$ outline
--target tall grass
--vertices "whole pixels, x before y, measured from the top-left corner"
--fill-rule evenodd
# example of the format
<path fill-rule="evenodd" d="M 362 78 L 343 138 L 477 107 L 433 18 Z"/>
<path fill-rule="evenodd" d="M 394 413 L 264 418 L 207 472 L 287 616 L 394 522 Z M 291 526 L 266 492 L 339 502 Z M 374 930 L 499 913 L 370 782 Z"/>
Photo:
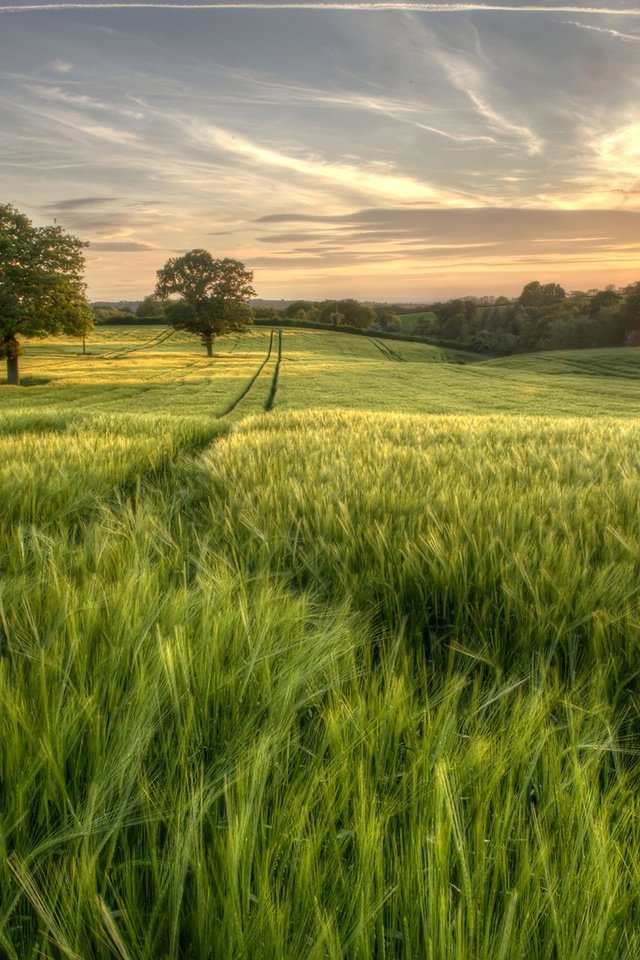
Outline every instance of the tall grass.
<path fill-rule="evenodd" d="M 138 468 L 149 455 L 145 424 L 120 429 L 132 444 L 118 453 L 113 422 L 70 428 L 68 458 L 55 454 L 59 431 L 44 436 L 70 502 L 76 503 L 75 474 L 97 468 L 93 506 L 73 525 L 57 505 L 47 474 L 33 465 L 40 502 L 31 514 L 27 495 L 3 533 L 0 612 L 0 951 L 12 960 L 204 958 L 407 958 L 501 960 L 631 960 L 640 954 L 640 831 L 637 753 L 638 572 L 637 422 L 384 416 L 344 414 L 284 415 L 275 412 L 243 424 L 203 455 L 195 454 L 188 425 L 164 420 L 171 451 L 160 470 Z M 138 479 L 122 484 L 128 462 Z"/>
<path fill-rule="evenodd" d="M 637 481 L 639 429 L 636 423 L 459 417 L 429 418 L 315 413 L 313 428 L 304 414 L 246 422 L 241 431 L 216 447 L 201 479 L 203 523 L 236 544 L 240 568 L 247 577 L 264 565 L 285 575 L 294 587 L 320 589 L 326 598 L 347 595 L 357 610 L 374 610 L 383 627 L 403 622 L 413 641 L 422 642 L 438 663 L 452 641 L 504 667 L 535 654 L 543 664 L 557 663 L 569 677 L 606 659 L 610 682 L 625 687 L 636 674 L 640 628 L 640 553 Z"/>
<path fill-rule="evenodd" d="M 206 420 L 196 417 L 152 417 L 148 416 L 110 417 L 72 415 L 43 417 L 37 414 L 24 417 L 12 417 L 9 421 L 9 429 L 0 439 L 0 532 L 9 533 L 16 525 L 45 524 L 55 518 L 59 519 L 80 514 L 100 497 L 104 497 L 150 472 L 168 465 L 180 450 L 201 447 L 228 428 L 224 421 Z"/>

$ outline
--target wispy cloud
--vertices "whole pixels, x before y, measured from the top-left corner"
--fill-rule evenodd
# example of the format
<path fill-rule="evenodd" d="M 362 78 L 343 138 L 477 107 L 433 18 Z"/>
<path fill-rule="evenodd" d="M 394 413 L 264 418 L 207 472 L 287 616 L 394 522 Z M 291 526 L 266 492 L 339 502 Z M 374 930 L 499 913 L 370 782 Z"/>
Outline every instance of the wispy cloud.
<path fill-rule="evenodd" d="M 382 164 L 361 162 L 357 165 L 343 162 L 335 162 L 319 156 L 297 156 L 285 154 L 252 141 L 222 128 L 199 125 L 191 131 L 194 139 L 240 158 L 261 168 L 267 166 L 290 172 L 311 180 L 330 183 L 334 189 L 378 197 L 394 202 L 430 203 L 440 206 L 463 206 L 474 205 L 478 202 L 458 191 L 440 189 L 422 181 L 399 173 L 394 163 Z"/>
<path fill-rule="evenodd" d="M 37 12 L 56 10 L 169 9 L 176 10 L 226 10 L 241 9 L 264 10 L 319 10 L 380 11 L 399 10 L 432 13 L 460 13 L 483 12 L 591 14 L 613 16 L 640 16 L 640 6 L 620 7 L 558 4 L 468 3 L 424 3 L 407 0 L 370 0 L 335 2 L 288 0 L 253 0 L 221 0 L 215 3 L 127 2 L 81 2 L 10 5 L 0 5 L 0 12 L 10 13 Z"/>
<path fill-rule="evenodd" d="M 610 27 L 604 27 L 591 24 L 582 23 L 575 20 L 560 20 L 559 23 L 572 26 L 584 30 L 609 36 L 626 41 L 640 42 L 640 35 L 623 32 Z"/>
<path fill-rule="evenodd" d="M 115 112 L 122 116 L 134 119 L 142 119 L 145 115 L 139 111 L 134 111 L 128 108 L 122 108 L 115 104 L 102 102 L 85 94 L 76 93 L 71 90 L 65 90 L 59 87 L 36 85 L 27 85 L 26 89 L 38 97 L 51 102 L 60 102 L 74 107 L 91 109 L 99 111 Z"/>
<path fill-rule="evenodd" d="M 136 252 L 153 250 L 157 250 L 158 247 L 148 243 L 132 241 L 92 241 L 90 245 L 92 250 L 108 252 Z"/>
<path fill-rule="evenodd" d="M 120 202 L 121 198 L 115 197 L 99 196 L 95 197 L 85 197 L 73 198 L 43 205 L 42 210 L 59 212 L 62 211 L 73 211 L 87 209 L 94 209 L 100 206 Z"/>
<path fill-rule="evenodd" d="M 67 74 L 74 69 L 72 64 L 59 58 L 55 58 L 48 66 L 56 72 L 63 74 Z"/>
<path fill-rule="evenodd" d="M 499 135 L 518 140 L 531 155 L 540 153 L 543 145 L 542 139 L 526 126 L 508 117 L 490 103 L 486 80 L 476 64 L 459 54 L 454 54 L 448 51 L 442 51 L 435 54 L 452 83 L 466 95 L 481 118 L 493 132 Z"/>

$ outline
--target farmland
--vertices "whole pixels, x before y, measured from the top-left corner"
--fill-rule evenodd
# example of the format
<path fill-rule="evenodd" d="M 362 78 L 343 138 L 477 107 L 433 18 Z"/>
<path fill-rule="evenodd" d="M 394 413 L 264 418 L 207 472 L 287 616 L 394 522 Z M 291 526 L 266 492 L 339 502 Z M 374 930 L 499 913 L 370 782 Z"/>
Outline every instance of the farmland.
<path fill-rule="evenodd" d="M 57 339 L 30 345 L 22 364 L 26 388 L 0 387 L 0 702 L 0 953 L 10 958 L 283 958 L 407 958 L 496 960 L 635 959 L 640 953 L 640 799 L 639 782 L 640 512 L 638 490 L 640 349 L 551 353 L 477 362 L 425 345 L 312 331 L 260 329 L 219 340 L 213 362 L 187 335 L 151 328 L 99 328 L 83 357 L 76 342 Z"/>

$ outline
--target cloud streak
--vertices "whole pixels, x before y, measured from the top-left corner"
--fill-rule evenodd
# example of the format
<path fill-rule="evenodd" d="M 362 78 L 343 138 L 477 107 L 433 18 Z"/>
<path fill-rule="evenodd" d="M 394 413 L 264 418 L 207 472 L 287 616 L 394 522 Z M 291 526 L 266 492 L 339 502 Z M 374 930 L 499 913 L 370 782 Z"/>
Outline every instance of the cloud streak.
<path fill-rule="evenodd" d="M 640 16 L 640 7 L 620 7 L 555 4 L 538 5 L 529 3 L 517 4 L 475 3 L 423 3 L 406 0 L 370 0 L 334 2 L 287 0 L 266 0 L 262 2 L 247 0 L 222 0 L 216 3 L 187 3 L 155 2 L 113 2 L 83 3 L 79 2 L 40 4 L 0 5 L 0 13 L 10 13 L 93 10 L 160 9 L 189 11 L 208 10 L 293 10 L 358 11 L 369 12 L 393 10 L 432 13 L 504 12 L 534 14 L 586 14 L 610 16 Z"/>
<path fill-rule="evenodd" d="M 370 163 L 351 164 L 342 162 L 330 162 L 321 157 L 288 155 L 252 142 L 230 131 L 214 127 L 204 128 L 199 126 L 192 132 L 198 141 L 213 145 L 217 149 L 240 158 L 260 168 L 272 167 L 321 182 L 327 182 L 337 189 L 383 198 L 393 202 L 404 201 L 415 203 L 428 203 L 440 206 L 462 206 L 477 205 L 477 200 L 464 196 L 461 191 L 445 190 L 434 187 L 423 181 L 398 173 L 394 164 L 385 165 Z"/>

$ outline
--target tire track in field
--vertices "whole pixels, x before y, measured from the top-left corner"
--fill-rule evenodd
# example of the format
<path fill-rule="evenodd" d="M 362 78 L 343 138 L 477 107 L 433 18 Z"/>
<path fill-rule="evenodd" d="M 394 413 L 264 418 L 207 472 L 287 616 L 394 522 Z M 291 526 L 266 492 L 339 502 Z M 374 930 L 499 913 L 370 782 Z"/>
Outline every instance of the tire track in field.
<path fill-rule="evenodd" d="M 265 403 L 264 409 L 267 413 L 272 410 L 275 403 L 276 394 L 278 389 L 279 375 L 282 358 L 282 331 L 278 329 L 278 347 L 277 358 L 269 394 Z"/>
<path fill-rule="evenodd" d="M 134 352 L 144 349 L 157 346 L 172 338 L 178 332 L 174 327 L 163 331 L 150 339 L 140 344 L 121 350 L 111 352 L 113 353 L 100 354 L 100 358 L 108 360 L 115 359 L 121 359 Z"/>
<path fill-rule="evenodd" d="M 92 351 L 88 353 L 84 354 L 57 353 L 53 352 L 46 355 L 47 358 L 55 359 L 58 362 L 70 362 L 77 363 L 79 356 L 104 360 L 119 359 L 133 352 L 161 344 L 172 338 L 178 331 L 173 328 L 168 328 L 148 340 L 130 347 L 115 350 L 111 349 L 106 344 L 106 350 L 96 352 Z"/>
<path fill-rule="evenodd" d="M 399 354 L 392 350 L 384 343 L 374 338 L 370 338 L 372 343 L 376 346 L 386 359 L 396 362 L 405 362 L 405 358 L 401 357 Z"/>
<path fill-rule="evenodd" d="M 271 358 L 273 351 L 275 330 L 271 330 L 267 354 L 240 393 L 223 412 L 212 415 L 207 429 L 178 440 L 169 451 L 158 451 L 158 455 L 150 459 L 146 452 L 137 457 L 133 456 L 130 466 L 120 477 L 105 484 L 104 490 L 93 490 L 89 500 L 74 504 L 72 508 L 60 508 L 43 517 L 41 521 L 45 529 L 64 517 L 78 538 L 82 536 L 88 522 L 99 514 L 105 504 L 116 506 L 122 502 L 122 498 L 140 495 L 141 484 L 161 476 L 169 462 L 175 462 L 178 453 L 195 455 L 227 434 L 231 426 L 222 419 L 235 409 L 247 395 Z M 91 421 L 101 414 L 94 411 L 75 418 L 78 427 L 91 425 Z M 190 364 L 195 365 L 208 359 L 199 357 Z M 151 389 L 162 389 L 166 385 L 158 384 Z M 280 342 L 277 357 L 281 356 Z M 124 398 L 115 396 L 113 400 Z"/>
<path fill-rule="evenodd" d="M 187 378 L 196 368 L 209 369 L 209 357 L 198 355 L 186 363 L 182 361 L 175 363 L 141 379 L 134 385 L 105 384 L 92 386 L 80 396 L 66 401 L 66 406 L 75 407 L 90 407 L 86 414 L 89 418 L 103 413 L 110 405 L 147 395 L 152 392 L 180 383 L 188 382 L 185 378 L 179 379 L 179 373 L 188 371 Z M 142 345 L 138 345 L 123 352 L 123 355 L 150 346 L 159 341 L 157 337 L 152 341 L 147 341 Z M 32 432 L 41 430 L 41 427 L 24 426 L 17 432 Z M 77 362 L 77 358 L 64 355 L 61 359 Z M 241 341 L 238 337 L 230 353 L 239 346 Z M 91 354 L 94 358 L 105 359 L 103 354 Z M 241 398 L 236 398 L 230 409 L 237 405 Z M 244 389 L 243 396 L 248 392 L 250 384 Z M 162 335 L 165 340 L 169 338 L 164 330 Z M 214 416 L 219 417 L 226 415 L 226 411 Z M 48 432 L 50 428 L 46 425 L 43 432 Z M 177 331 L 171 330 L 169 335 L 173 336 Z M 252 380 L 257 379 L 257 374 L 253 374 Z M 98 408 L 91 409 L 94 402 Z M 55 429 L 64 429 L 62 426 Z M 113 395 L 108 394 L 113 390 Z"/>
<path fill-rule="evenodd" d="M 227 407 L 220 413 L 216 416 L 221 417 L 226 416 L 233 412 L 247 395 L 262 372 L 271 357 L 273 347 L 274 335 L 275 331 L 271 329 L 269 344 L 266 357 L 260 364 L 255 372 L 247 382 L 241 391 Z"/>

